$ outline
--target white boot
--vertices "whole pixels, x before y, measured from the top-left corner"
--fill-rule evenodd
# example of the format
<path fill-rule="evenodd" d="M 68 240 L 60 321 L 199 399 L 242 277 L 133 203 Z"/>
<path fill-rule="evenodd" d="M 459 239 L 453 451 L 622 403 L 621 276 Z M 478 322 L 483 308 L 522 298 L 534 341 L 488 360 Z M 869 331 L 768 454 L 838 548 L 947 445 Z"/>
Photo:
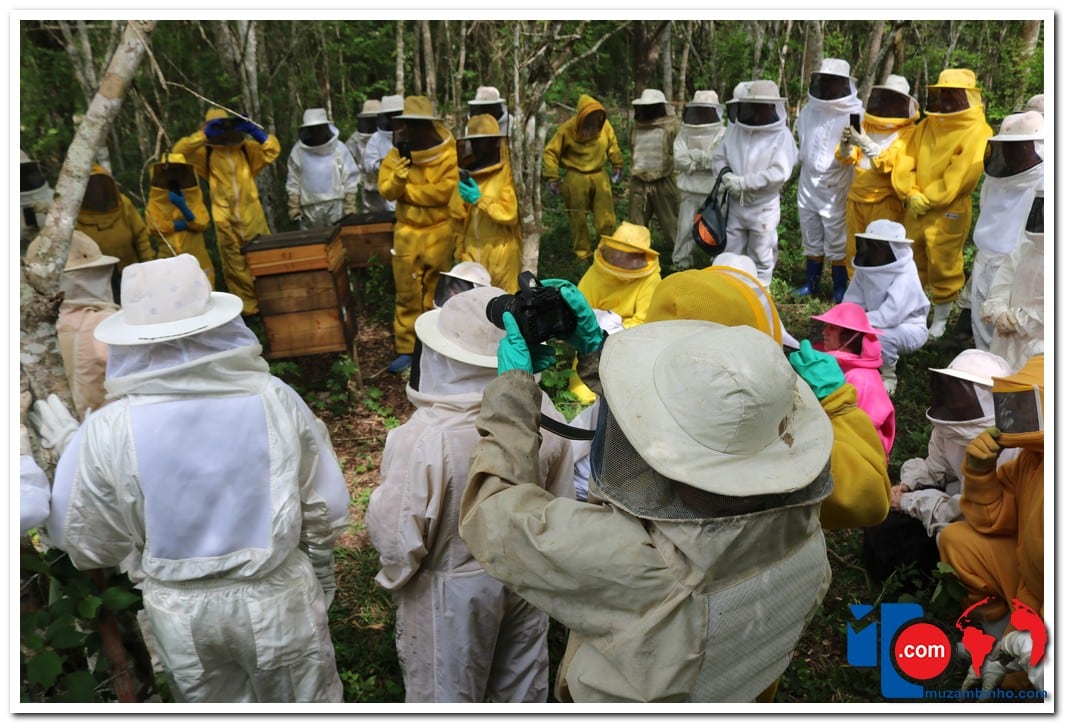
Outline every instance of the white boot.
<path fill-rule="evenodd" d="M 886 391 L 890 397 L 894 394 L 897 384 L 896 370 L 897 360 L 895 363 L 882 365 L 879 371 Z"/>
<path fill-rule="evenodd" d="M 940 338 L 944 333 L 953 302 L 945 302 L 947 303 L 933 304 L 933 316 L 931 325 L 929 327 L 929 338 Z"/>

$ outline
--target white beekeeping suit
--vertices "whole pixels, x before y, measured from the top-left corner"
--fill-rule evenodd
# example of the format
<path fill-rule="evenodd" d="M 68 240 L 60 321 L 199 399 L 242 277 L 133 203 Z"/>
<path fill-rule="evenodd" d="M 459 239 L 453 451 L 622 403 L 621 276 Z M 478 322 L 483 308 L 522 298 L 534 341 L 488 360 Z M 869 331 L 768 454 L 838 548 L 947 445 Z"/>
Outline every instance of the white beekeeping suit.
<path fill-rule="evenodd" d="M 322 108 L 312 108 L 305 111 L 299 133 L 300 137 L 290 153 L 287 168 L 286 192 L 290 219 L 299 222 L 301 229 L 325 228 L 334 225 L 343 215 L 356 212 L 359 170 L 349 149 L 339 141 L 339 132 Z"/>
<path fill-rule="evenodd" d="M 511 118 L 505 101 L 497 88 L 490 86 L 482 86 L 477 89 L 474 98 L 468 101 L 469 109 L 469 115 L 466 122 L 473 116 L 486 113 L 493 116 L 499 125 L 500 134 L 509 138 L 509 126 Z M 468 125 L 462 135 L 469 135 Z"/>
<path fill-rule="evenodd" d="M 905 237 L 905 229 L 902 224 L 886 220 L 878 220 L 869 224 L 865 231 L 856 235 L 857 252 L 854 259 L 854 276 L 844 295 L 844 301 L 857 303 L 866 311 L 869 324 L 882 331 L 879 340 L 881 344 L 883 361 L 882 375 L 890 394 L 894 392 L 894 371 L 899 355 L 912 353 L 924 345 L 928 338 L 927 316 L 930 304 L 921 284 L 913 257 L 912 240 Z M 879 247 L 884 255 L 871 251 Z"/>
<path fill-rule="evenodd" d="M 404 100 L 402 95 L 383 96 L 381 103 L 381 107 L 377 117 L 377 129 L 367 143 L 363 167 L 365 174 L 377 181 L 382 161 L 393 147 L 392 119 L 403 112 Z M 395 202 L 380 197 L 385 207 L 379 210 L 395 211 Z"/>
<path fill-rule="evenodd" d="M 730 207 L 727 228 L 727 251 L 745 254 L 753 259 L 758 271 L 758 280 L 769 287 L 778 256 L 778 227 L 780 219 L 780 190 L 791 175 L 797 160 L 797 146 L 787 123 L 785 101 L 774 82 L 767 80 L 738 83 L 728 104 L 730 120 L 722 141 L 715 149 L 712 168 L 715 175 L 728 165 L 733 171 L 722 178 L 730 197 Z"/>
<path fill-rule="evenodd" d="M 980 214 L 973 228 L 973 241 L 977 248 L 970 277 L 970 305 L 977 313 L 972 315 L 973 342 L 978 349 L 989 350 L 995 329 L 991 321 L 982 317 L 980 311 L 989 294 L 993 278 L 1007 256 L 1024 237 L 1023 233 L 1033 199 L 1042 192 L 1045 170 L 1043 160 L 1043 116 L 1035 111 L 1007 116 L 1003 121 L 999 133 L 988 141 L 989 153 L 984 165 L 985 176 L 980 193 Z"/>
<path fill-rule="evenodd" d="M 846 201 L 854 173 L 853 165 L 842 163 L 836 156 L 836 150 L 844 129 L 849 125 L 851 114 L 861 114 L 863 110 L 848 62 L 839 59 L 827 58 L 822 61 L 820 69 L 812 74 L 807 102 L 799 112 L 796 123 L 800 169 L 797 193 L 798 214 L 806 261 L 806 285 L 795 291 L 798 296 L 817 294 L 821 272 L 826 261 L 831 265 L 834 290 L 833 299 L 837 303 L 841 302 L 848 280 L 845 262 L 847 240 L 846 227 Z"/>
<path fill-rule="evenodd" d="M 909 459 L 902 464 L 900 472 L 899 499 L 901 511 L 921 521 L 930 537 L 937 537 L 942 528 L 954 521 L 962 519 L 960 499 L 964 477 L 962 467 L 967 445 L 986 428 L 996 424 L 991 391 L 992 377 L 1006 377 L 1013 372 L 1003 358 L 985 351 L 968 349 L 956 356 L 946 369 L 933 369 L 932 403 L 925 414 L 932 426 L 926 457 Z M 1000 458 L 999 464 L 1015 457 L 1018 449 L 1014 448 Z"/>
<path fill-rule="evenodd" d="M 195 257 L 184 254 L 129 266 L 123 273 L 123 308 L 96 327 L 96 337 L 111 346 L 106 385 L 111 403 L 86 418 L 61 456 L 56 470 L 48 534 L 79 569 L 117 566 L 131 555 L 143 576 L 143 602 L 174 697 L 178 702 L 340 702 L 342 693 L 327 621 L 327 607 L 334 590 L 332 549 L 334 539 L 348 524 L 349 494 L 325 426 L 290 387 L 271 374 L 257 341 L 240 317 L 243 302 L 235 295 L 213 292 Z"/>
<path fill-rule="evenodd" d="M 357 116 L 357 127 L 355 132 L 347 139 L 346 144 L 352 155 L 359 170 L 361 190 L 360 210 L 364 212 L 387 211 L 386 201 L 380 195 L 377 189 L 377 172 L 371 173 L 366 163 L 366 152 L 368 144 L 377 128 L 377 117 L 381 107 L 381 101 L 374 99 L 364 101 L 362 109 Z"/>
<path fill-rule="evenodd" d="M 25 152 L 20 150 L 20 226 L 21 252 L 24 254 L 28 246 L 39 230 L 44 227 L 53 198 L 53 191 L 44 176 L 39 163 L 31 159 Z"/>
<path fill-rule="evenodd" d="M 407 702 L 545 702 L 548 690 L 547 617 L 484 571 L 457 533 L 459 508 L 469 473 L 470 455 L 480 437 L 473 423 L 480 412 L 483 388 L 496 378 L 496 350 L 503 332 L 486 319 L 484 310 L 488 300 L 505 293 L 495 287 L 477 287 L 448 298 L 442 306 L 420 316 L 415 324 L 422 351 L 406 393 L 416 409 L 408 421 L 388 434 L 381 468 L 382 482 L 371 495 L 366 514 L 367 529 L 382 564 L 375 581 L 391 592 L 396 603 L 396 644 L 403 673 Z M 569 442 L 546 432 L 539 448 L 537 485 L 554 495 L 573 498 L 572 459 Z M 560 420 L 550 401 L 543 395 L 541 411 Z"/>
<path fill-rule="evenodd" d="M 679 269 L 691 268 L 693 262 L 694 240 L 692 234 L 692 221 L 714 185 L 715 177 L 711 167 L 715 149 L 724 136 L 723 109 L 715 90 L 697 90 L 692 99 L 685 107 L 679 132 L 673 143 L 674 164 L 677 174 L 676 181 L 680 194 L 677 229 L 672 256 L 672 264 Z"/>
<path fill-rule="evenodd" d="M 1033 201 L 1021 243 L 1006 258 L 994 276 L 987 299 L 981 307 L 981 316 L 995 326 L 990 351 L 1003 357 L 1015 371 L 1026 365 L 1030 357 L 1044 352 L 1044 291 L 1045 275 L 1043 219 L 1043 197 L 1041 189 Z"/>

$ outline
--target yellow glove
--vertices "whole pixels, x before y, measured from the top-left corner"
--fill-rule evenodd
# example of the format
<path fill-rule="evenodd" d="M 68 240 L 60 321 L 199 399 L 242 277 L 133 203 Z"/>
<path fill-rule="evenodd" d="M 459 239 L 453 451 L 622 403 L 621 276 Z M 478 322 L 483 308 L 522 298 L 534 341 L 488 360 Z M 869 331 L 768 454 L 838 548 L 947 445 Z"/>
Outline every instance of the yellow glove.
<path fill-rule="evenodd" d="M 919 192 L 914 192 L 909 195 L 907 202 L 909 208 L 917 216 L 922 216 L 930 210 L 931 206 L 930 202 L 927 197 Z"/>
<path fill-rule="evenodd" d="M 975 474 L 986 474 L 996 467 L 998 458 L 1002 450 L 997 440 L 1001 434 L 997 427 L 988 427 L 967 446 L 965 453 L 965 469 Z"/>
<path fill-rule="evenodd" d="M 407 182 L 409 178 L 409 171 L 411 164 L 411 160 L 399 155 L 395 164 L 394 177 L 399 181 L 403 183 Z"/>

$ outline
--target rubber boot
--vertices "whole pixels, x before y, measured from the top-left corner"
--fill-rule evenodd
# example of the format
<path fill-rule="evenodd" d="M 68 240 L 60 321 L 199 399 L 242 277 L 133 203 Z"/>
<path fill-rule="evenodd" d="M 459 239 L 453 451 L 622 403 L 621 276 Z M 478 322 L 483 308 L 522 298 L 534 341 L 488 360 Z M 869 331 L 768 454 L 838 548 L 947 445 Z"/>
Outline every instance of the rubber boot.
<path fill-rule="evenodd" d="M 836 264 L 834 263 L 831 268 L 833 285 L 833 300 L 835 304 L 840 304 L 843 300 L 845 292 L 848 286 L 848 276 L 846 267 L 844 263 Z"/>
<path fill-rule="evenodd" d="M 893 396 L 897 386 L 896 368 L 897 362 L 890 364 L 883 364 L 879 371 L 886 391 L 889 396 Z"/>
<path fill-rule="evenodd" d="M 951 335 L 954 341 L 961 345 L 965 345 L 973 340 L 973 333 L 971 307 L 961 307 L 958 318 L 953 328 Z"/>
<path fill-rule="evenodd" d="M 792 294 L 797 297 L 816 295 L 819 290 L 820 278 L 823 270 L 824 260 L 812 257 L 806 257 L 806 281 L 805 285 L 792 290 Z"/>
<path fill-rule="evenodd" d="M 932 322 L 929 327 L 929 337 L 935 339 L 941 338 L 946 329 L 946 326 L 953 302 L 948 302 L 944 303 L 938 303 L 933 305 L 933 313 Z"/>

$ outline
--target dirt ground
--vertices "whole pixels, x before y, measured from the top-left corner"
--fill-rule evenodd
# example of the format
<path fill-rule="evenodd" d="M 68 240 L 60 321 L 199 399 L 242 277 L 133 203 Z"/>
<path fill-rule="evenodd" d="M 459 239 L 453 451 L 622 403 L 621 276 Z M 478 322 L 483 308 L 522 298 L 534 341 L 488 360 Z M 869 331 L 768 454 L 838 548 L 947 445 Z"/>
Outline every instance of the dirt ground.
<path fill-rule="evenodd" d="M 406 396 L 407 373 L 391 374 L 386 369 L 394 354 L 391 322 L 360 319 L 356 342 L 363 383 L 362 391 L 349 382 L 349 404 L 342 414 L 324 410 L 318 413 L 329 428 L 334 448 L 343 468 L 352 498 L 351 517 L 353 525 L 337 541 L 337 547 L 361 549 L 369 544 L 362 521 L 363 509 L 369 494 L 379 483 L 379 472 L 384 444 L 388 429 L 407 420 L 414 409 Z"/>

